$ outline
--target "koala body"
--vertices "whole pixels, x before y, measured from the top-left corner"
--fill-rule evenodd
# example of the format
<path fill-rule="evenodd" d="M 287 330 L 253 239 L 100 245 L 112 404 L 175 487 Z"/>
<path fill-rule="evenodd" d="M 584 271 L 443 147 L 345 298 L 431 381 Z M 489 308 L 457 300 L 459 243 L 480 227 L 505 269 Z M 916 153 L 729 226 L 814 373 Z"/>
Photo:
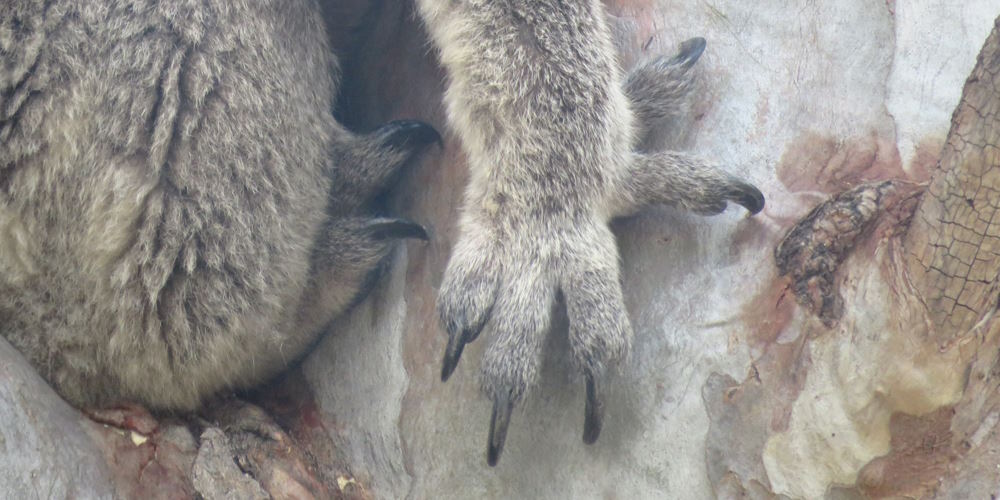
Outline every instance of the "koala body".
<path fill-rule="evenodd" d="M 339 74 L 318 3 L 311 0 L 268 2 L 117 0 L 10 0 L 0 10 L 0 330 L 67 399 L 82 406 L 134 400 L 159 409 L 192 409 L 217 391 L 257 384 L 303 353 L 327 322 L 364 295 L 393 238 L 426 236 L 414 223 L 370 216 L 366 204 L 411 156 L 439 137 L 420 122 L 392 122 L 365 136 L 346 131 L 332 116 Z M 483 362 L 483 388 L 494 403 L 488 459 L 497 462 L 512 410 L 537 377 L 540 352 L 556 293 L 565 296 L 573 356 L 588 385 L 584 441 L 595 441 L 601 429 L 603 379 L 628 351 L 632 336 L 620 289 L 617 248 L 607 222 L 651 204 L 673 204 L 703 213 L 719 213 L 733 200 L 756 212 L 764 206 L 760 191 L 700 159 L 673 152 L 640 152 L 637 145 L 685 103 L 704 40 L 689 40 L 675 58 L 656 58 L 621 76 L 601 3 L 597 0 L 417 0 L 418 8 L 448 74 L 447 111 L 469 160 L 470 176 L 456 242 L 439 294 L 439 309 L 449 336 L 441 378 L 452 374 L 464 347 L 488 325 L 493 339 Z"/>
<path fill-rule="evenodd" d="M 274 374 L 311 344 L 322 326 L 358 297 L 389 244 L 375 229 L 384 227 L 358 210 L 418 144 L 402 125 L 366 137 L 350 134 L 332 118 L 338 70 L 318 7 L 313 1 L 270 2 L 101 0 L 96 2 L 13 0 L 0 7 L 0 318 L 0 333 L 18 347 L 62 395 L 78 405 L 101 405 L 129 399 L 162 409 L 192 409 L 218 390 L 248 386 Z"/>

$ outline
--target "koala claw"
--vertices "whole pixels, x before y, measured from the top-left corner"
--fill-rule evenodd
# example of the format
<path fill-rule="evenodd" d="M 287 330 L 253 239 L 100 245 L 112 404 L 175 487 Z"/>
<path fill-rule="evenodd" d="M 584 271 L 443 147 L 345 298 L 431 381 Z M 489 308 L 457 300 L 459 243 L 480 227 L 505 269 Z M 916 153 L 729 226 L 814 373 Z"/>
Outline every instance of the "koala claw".
<path fill-rule="evenodd" d="M 743 206 L 749 211 L 750 215 L 754 215 L 758 213 L 764 208 L 765 202 L 765 198 L 759 189 L 752 185 L 741 181 L 736 181 L 727 196 L 727 198 Z"/>
<path fill-rule="evenodd" d="M 681 43 L 679 53 L 669 61 L 668 65 L 680 65 L 686 68 L 692 67 L 698 60 L 706 48 L 707 43 L 705 39 L 701 37 L 696 37 L 687 40 Z"/>
<path fill-rule="evenodd" d="M 446 382 L 450 377 L 456 368 L 464 348 L 465 342 L 462 335 L 453 334 L 449 336 L 448 342 L 442 365 L 441 378 L 442 382 Z"/>
<path fill-rule="evenodd" d="M 494 400 L 491 418 L 487 456 L 487 464 L 492 467 L 497 465 L 504 446 L 507 431 L 514 404 L 513 400 L 509 396 L 497 395 Z"/>
<path fill-rule="evenodd" d="M 586 382 L 586 396 L 585 417 L 583 437 L 584 444 L 592 444 L 596 442 L 600 434 L 602 428 L 604 407 L 603 395 L 598 382 L 592 374 L 588 372 L 585 376 Z"/>
<path fill-rule="evenodd" d="M 365 228 L 377 239 L 417 239 L 425 241 L 430 239 L 425 229 L 420 225 L 414 222 L 400 218 L 380 217 L 368 221 Z"/>
<path fill-rule="evenodd" d="M 434 142 L 443 148 L 443 141 L 436 129 L 427 123 L 415 120 L 395 120 L 380 126 L 376 132 L 380 144 L 388 148 L 416 151 Z"/>
<path fill-rule="evenodd" d="M 465 345 L 474 341 L 482 330 L 484 322 L 480 322 L 480 324 L 471 326 L 471 328 L 462 331 L 461 333 L 449 331 L 449 338 L 442 365 L 441 379 L 444 383 L 449 379 L 457 366 Z M 489 311 L 485 316 L 489 317 Z"/>

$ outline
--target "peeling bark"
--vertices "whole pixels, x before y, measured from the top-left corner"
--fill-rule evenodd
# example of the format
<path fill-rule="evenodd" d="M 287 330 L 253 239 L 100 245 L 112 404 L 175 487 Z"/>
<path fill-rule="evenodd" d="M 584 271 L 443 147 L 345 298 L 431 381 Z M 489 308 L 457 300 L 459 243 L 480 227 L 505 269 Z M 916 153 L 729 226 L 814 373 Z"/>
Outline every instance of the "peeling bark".
<path fill-rule="evenodd" d="M 799 303 L 816 314 L 827 327 L 832 327 L 843 314 L 843 301 L 837 289 L 836 278 L 837 269 L 853 249 L 860 239 L 866 237 L 879 216 L 886 212 L 894 212 L 897 216 L 896 224 L 906 223 L 913 206 L 900 206 L 911 202 L 917 186 L 899 181 L 885 181 L 880 183 L 864 184 L 844 192 L 821 204 L 807 214 L 785 237 L 775 248 L 775 261 L 781 276 L 789 276 L 793 282 L 792 286 Z"/>

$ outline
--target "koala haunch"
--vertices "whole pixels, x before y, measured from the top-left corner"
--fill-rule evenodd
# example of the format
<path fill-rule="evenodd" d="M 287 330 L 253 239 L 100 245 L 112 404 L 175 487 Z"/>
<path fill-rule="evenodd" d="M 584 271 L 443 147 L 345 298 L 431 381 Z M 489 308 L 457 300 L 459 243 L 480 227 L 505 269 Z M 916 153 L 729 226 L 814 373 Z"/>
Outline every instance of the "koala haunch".
<path fill-rule="evenodd" d="M 138 0 L 105 0 L 93 2 L 14 0 L 0 4 L 0 254 L 0 332 L 20 349 L 61 394 L 77 405 L 102 405 L 130 399 L 158 409 L 193 409 L 219 390 L 250 386 L 274 374 L 313 343 L 323 326 L 366 293 L 374 272 L 397 238 L 427 237 L 415 223 L 366 215 L 364 204 L 393 181 L 400 166 L 440 137 L 430 126 L 416 121 L 392 122 L 365 136 L 348 132 L 332 118 L 338 71 L 319 9 L 315 2 L 150 2 Z"/>
<path fill-rule="evenodd" d="M 397 121 L 362 136 L 345 130 L 332 115 L 339 73 L 318 4 L 311 0 L 268 2 L 117 0 L 6 0 L 0 12 L 0 333 L 21 350 L 62 395 L 77 405 L 102 405 L 130 399 L 158 409 L 193 409 L 218 391 L 252 385 L 280 370 L 312 344 L 325 324 L 364 296 L 395 238 L 427 238 L 422 228 L 411 222 L 368 214 L 367 202 L 393 182 L 400 167 L 441 136 L 421 121 Z M 586 383 L 585 442 L 595 442 L 602 428 L 603 388 L 609 370 L 627 355 L 632 335 L 620 287 L 617 247 L 607 222 L 654 204 L 672 204 L 704 214 L 720 213 L 732 201 L 756 214 L 765 204 L 759 189 L 696 157 L 674 152 L 646 152 L 640 147 L 650 132 L 680 114 L 693 87 L 692 68 L 706 46 L 703 39 L 688 40 L 675 57 L 654 59 L 621 76 L 600 0 L 417 0 L 418 8 L 448 74 L 447 113 L 468 157 L 470 174 L 456 242 L 439 291 L 438 309 L 449 336 L 441 374 L 446 380 L 456 368 L 464 346 L 488 328 L 492 341 L 482 363 L 482 389 L 494 401 L 487 454 L 490 465 L 499 461 L 512 411 L 537 378 L 540 351 L 557 291 L 565 296 L 573 358 Z"/>

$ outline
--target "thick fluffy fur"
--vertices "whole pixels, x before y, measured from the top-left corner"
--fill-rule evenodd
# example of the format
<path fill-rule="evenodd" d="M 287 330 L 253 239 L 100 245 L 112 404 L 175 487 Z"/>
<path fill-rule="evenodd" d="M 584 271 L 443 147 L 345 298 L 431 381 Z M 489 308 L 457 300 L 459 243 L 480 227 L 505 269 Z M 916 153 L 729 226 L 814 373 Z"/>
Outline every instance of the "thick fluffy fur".
<path fill-rule="evenodd" d="M 251 385 L 284 366 L 313 341 L 321 327 L 356 299 L 390 244 L 371 229 L 379 224 L 356 213 L 364 200 L 380 189 L 414 148 L 390 129 L 363 138 L 347 133 L 332 117 L 338 72 L 318 7 L 310 0 L 274 2 L 100 0 L 91 2 L 11 0 L 0 6 L 0 258 L 0 329 L 70 401 L 88 406 L 132 399 L 156 408 L 191 409 L 219 389 Z"/>
<path fill-rule="evenodd" d="M 565 296 L 573 358 L 586 379 L 588 396 L 584 440 L 596 440 L 601 424 L 601 386 L 609 368 L 625 358 L 633 337 L 620 288 L 619 257 L 609 221 L 652 204 L 674 204 L 706 214 L 722 212 L 728 200 L 742 203 L 754 213 L 762 208 L 763 198 L 755 188 L 694 157 L 676 153 L 643 154 L 633 151 L 650 128 L 677 114 L 691 87 L 689 70 L 705 41 L 693 39 L 678 58 L 655 60 L 636 69 L 623 83 L 600 0 L 419 0 L 419 7 L 450 78 L 446 101 L 450 123 L 460 136 L 469 161 L 470 175 L 456 243 L 439 292 L 439 309 L 450 336 L 441 377 L 450 377 L 465 344 L 473 340 L 488 322 L 493 336 L 482 364 L 482 386 L 494 403 L 488 459 L 493 465 L 500 455 L 511 410 L 537 378 L 541 350 L 557 291 Z"/>

